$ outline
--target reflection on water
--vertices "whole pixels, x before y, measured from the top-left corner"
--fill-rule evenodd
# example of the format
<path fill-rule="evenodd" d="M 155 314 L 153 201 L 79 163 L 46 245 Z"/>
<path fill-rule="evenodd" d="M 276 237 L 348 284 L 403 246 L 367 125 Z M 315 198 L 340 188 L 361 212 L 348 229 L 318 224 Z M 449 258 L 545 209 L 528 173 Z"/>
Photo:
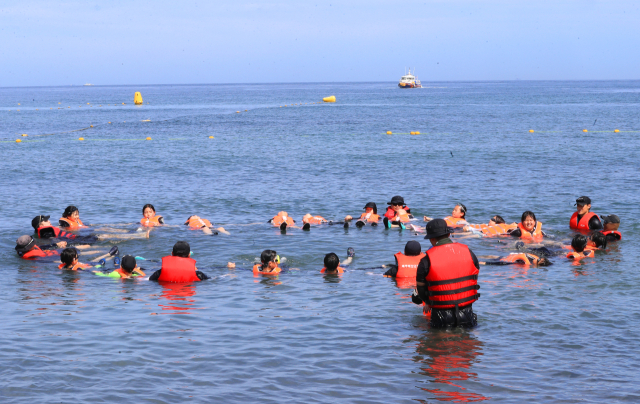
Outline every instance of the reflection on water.
<path fill-rule="evenodd" d="M 479 360 L 483 343 L 468 331 L 460 330 L 451 331 L 437 330 L 431 330 L 417 339 L 416 354 L 414 359 L 418 364 L 423 375 L 429 376 L 430 380 L 425 382 L 431 386 L 427 387 L 417 386 L 422 390 L 432 393 L 438 401 L 468 402 L 482 401 L 490 398 L 477 393 L 470 392 L 466 388 L 461 386 L 460 382 L 477 379 L 477 374 L 471 371 L 472 365 Z"/>
<path fill-rule="evenodd" d="M 191 309 L 199 309 L 195 307 L 196 299 L 192 299 L 196 294 L 196 288 L 194 283 L 182 283 L 164 282 L 160 281 L 159 283 L 163 289 L 160 295 L 161 298 L 168 300 L 171 304 L 158 304 L 164 312 L 161 314 L 191 314 Z"/>

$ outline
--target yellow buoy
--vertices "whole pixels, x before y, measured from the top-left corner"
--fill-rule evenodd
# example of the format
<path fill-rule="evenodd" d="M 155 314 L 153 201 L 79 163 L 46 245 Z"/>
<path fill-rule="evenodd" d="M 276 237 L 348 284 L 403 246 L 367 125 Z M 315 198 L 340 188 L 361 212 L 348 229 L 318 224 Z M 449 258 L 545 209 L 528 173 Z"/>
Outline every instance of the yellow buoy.
<path fill-rule="evenodd" d="M 90 103 L 87 103 L 87 105 L 90 105 Z"/>
<path fill-rule="evenodd" d="M 37 112 L 39 109 L 36 109 Z"/>
<path fill-rule="evenodd" d="M 58 102 L 58 104 L 61 104 L 61 102 Z"/>
<path fill-rule="evenodd" d="M 22 142 L 22 140 L 20 139 L 16 139 L 17 144 L 18 143 Z"/>
<path fill-rule="evenodd" d="M 27 137 L 29 135 L 25 134 L 20 135 L 23 137 Z"/>
<path fill-rule="evenodd" d="M 236 113 L 240 113 L 240 111 L 236 111 Z"/>
<path fill-rule="evenodd" d="M 414 134 L 416 135 L 420 135 L 420 132 L 419 131 L 415 131 Z"/>
<path fill-rule="evenodd" d="M 244 111 L 246 112 L 249 111 L 245 109 Z"/>
<path fill-rule="evenodd" d="M 19 102 L 18 105 L 21 105 Z"/>
<path fill-rule="evenodd" d="M 588 132 L 588 130 L 587 129 L 583 129 L 583 132 Z"/>
<path fill-rule="evenodd" d="M 80 136 L 79 141 L 84 141 L 84 139 L 85 138 L 81 137 Z"/>
<path fill-rule="evenodd" d="M 122 105 L 126 105 L 125 104 L 123 101 Z"/>
<path fill-rule="evenodd" d="M 614 132 L 617 133 L 619 132 L 619 129 L 615 129 Z"/>
<path fill-rule="evenodd" d="M 134 97 L 134 103 L 135 105 L 139 105 L 143 104 L 143 99 L 140 92 L 135 92 Z"/>
<path fill-rule="evenodd" d="M 152 138 L 151 137 L 147 137 L 146 140 L 152 140 Z"/>
<path fill-rule="evenodd" d="M 90 125 L 91 128 L 93 128 L 93 125 Z"/>
<path fill-rule="evenodd" d="M 392 131 L 387 131 L 386 134 L 388 135 L 392 135 Z"/>
<path fill-rule="evenodd" d="M 108 124 L 111 124 L 111 122 L 108 122 Z"/>
<path fill-rule="evenodd" d="M 534 130 L 532 129 L 529 130 L 530 133 L 534 133 Z"/>
<path fill-rule="evenodd" d="M 214 136 L 209 136 L 209 139 L 214 139 Z"/>

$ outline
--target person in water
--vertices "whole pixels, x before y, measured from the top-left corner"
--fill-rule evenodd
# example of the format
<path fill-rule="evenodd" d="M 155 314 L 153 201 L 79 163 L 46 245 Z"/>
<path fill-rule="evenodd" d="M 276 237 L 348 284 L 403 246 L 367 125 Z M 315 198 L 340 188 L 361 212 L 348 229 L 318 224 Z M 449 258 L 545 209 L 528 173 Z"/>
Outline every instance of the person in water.
<path fill-rule="evenodd" d="M 59 219 L 59 223 L 60 227 L 66 228 L 70 230 L 75 230 L 87 227 L 82 221 L 79 216 L 79 211 L 77 207 L 73 206 L 68 206 L 63 213 L 62 217 Z"/>
<path fill-rule="evenodd" d="M 56 261 L 61 252 L 57 250 L 67 247 L 67 242 L 63 241 L 56 243 L 45 245 L 37 245 L 33 237 L 29 235 L 24 235 L 17 238 L 15 249 L 19 257 L 23 259 L 39 259 L 51 257 Z"/>
<path fill-rule="evenodd" d="M 145 227 L 153 227 L 160 226 L 164 224 L 164 220 L 163 216 L 156 214 L 155 207 L 151 204 L 145 204 L 142 209 L 143 217 L 140 221 L 141 225 Z"/>
<path fill-rule="evenodd" d="M 399 196 L 395 196 L 386 204 L 390 205 L 387 209 L 387 211 L 384 216 L 383 221 L 386 228 L 396 227 L 405 228 L 405 223 L 409 223 L 411 218 L 410 212 L 409 208 L 405 205 L 403 197 Z"/>
<path fill-rule="evenodd" d="M 537 221 L 534 213 L 530 211 L 526 211 L 522 214 L 520 223 L 518 223 L 517 228 L 509 232 L 510 236 L 517 237 L 524 239 L 535 240 L 540 240 L 547 235 L 542 231 L 542 223 Z"/>
<path fill-rule="evenodd" d="M 191 282 L 209 279 L 207 275 L 197 269 L 195 260 L 190 257 L 191 252 L 189 243 L 185 241 L 179 241 L 173 246 L 172 255 L 163 257 L 161 269 L 154 272 L 148 279 L 151 281 L 177 282 L 175 283 Z"/>
<path fill-rule="evenodd" d="M 294 219 L 290 217 L 286 211 L 281 211 L 271 219 L 268 222 L 274 226 L 280 228 L 280 230 L 285 231 L 289 227 L 294 227 L 295 221 Z"/>
<path fill-rule="evenodd" d="M 219 227 L 212 230 L 213 224 L 208 220 L 195 215 L 191 215 L 184 224 L 188 226 L 191 230 L 202 230 L 206 234 L 212 234 L 216 235 L 220 232 L 229 235 L 230 233 L 226 231 L 223 227 Z"/>
<path fill-rule="evenodd" d="M 461 228 L 468 224 L 466 220 L 466 216 L 467 210 L 466 206 L 460 203 L 458 203 L 454 208 L 452 212 L 451 216 L 445 217 L 444 219 L 449 227 L 453 229 Z M 433 220 L 431 217 L 424 216 L 423 220 L 427 222 Z"/>
<path fill-rule="evenodd" d="M 548 266 L 552 264 L 547 257 L 537 255 L 532 253 L 524 252 L 518 253 L 512 253 L 507 256 L 503 257 L 495 256 L 486 256 L 482 258 L 490 259 L 493 261 L 479 261 L 480 265 L 500 265 L 517 264 L 527 266 Z"/>
<path fill-rule="evenodd" d="M 70 244 L 78 245 L 79 244 L 86 244 L 90 245 L 99 240 L 112 239 L 124 239 L 149 238 L 148 232 L 140 234 L 92 234 L 79 236 L 75 234 L 64 231 L 52 225 L 50 221 L 50 216 L 42 215 L 37 215 L 32 221 L 32 226 L 39 238 L 44 239 L 56 238 L 66 240 Z"/>
<path fill-rule="evenodd" d="M 303 216 L 302 221 L 303 224 L 302 229 L 305 230 L 310 230 L 310 225 L 315 225 L 326 224 L 330 222 L 323 217 L 318 215 L 312 215 L 308 213 Z"/>
<path fill-rule="evenodd" d="M 594 213 L 590 212 L 591 206 L 591 199 L 586 196 L 580 196 L 576 201 L 576 212 L 574 212 L 570 220 L 570 227 L 572 230 L 585 231 L 602 229 L 603 227 L 599 217 Z"/>
<path fill-rule="evenodd" d="M 478 284 L 479 262 L 476 256 L 466 245 L 453 242 L 450 238 L 451 230 L 444 219 L 435 219 L 427 223 L 425 238 L 430 240 L 433 247 L 428 250 L 418 265 L 416 279 L 416 291 L 412 297 L 412 301 L 417 304 L 425 303 L 426 307 L 431 309 L 430 325 L 437 328 L 443 328 L 453 326 L 464 326 L 468 327 L 477 325 L 477 317 L 472 308 L 472 304 L 480 297 Z"/>
<path fill-rule="evenodd" d="M 144 276 L 146 275 L 143 270 L 143 268 L 138 267 L 135 257 L 130 255 L 126 255 L 122 258 L 120 267 L 108 273 L 106 273 L 99 271 L 93 271 L 96 275 L 100 276 L 116 278 L 121 278 L 126 279 L 139 276 Z"/>
<path fill-rule="evenodd" d="M 72 247 L 68 247 L 63 250 L 60 255 L 60 260 L 62 263 L 57 267 L 60 269 L 69 270 L 73 270 L 75 271 L 93 267 L 91 264 L 80 263 L 78 259 L 79 255 L 77 250 Z"/>
<path fill-rule="evenodd" d="M 348 258 L 343 262 L 343 267 L 340 266 L 341 262 L 337 254 L 333 253 L 326 254 L 324 258 L 324 266 L 320 272 L 326 275 L 336 275 L 344 273 L 345 267 L 351 264 L 352 261 L 355 254 L 355 250 L 349 246 L 347 253 Z"/>
<path fill-rule="evenodd" d="M 258 274 L 275 275 L 281 272 L 282 270 L 279 266 L 279 258 L 277 252 L 274 250 L 264 250 L 261 254 L 260 260 L 262 264 L 255 264 L 252 270 L 254 274 Z"/>
<path fill-rule="evenodd" d="M 571 242 L 571 246 L 574 252 L 567 253 L 566 257 L 573 260 L 580 260 L 586 258 L 592 258 L 596 255 L 593 250 L 587 249 L 588 240 L 586 236 L 581 234 L 576 234 Z"/>
<path fill-rule="evenodd" d="M 361 214 L 359 218 L 356 222 L 356 227 L 362 227 L 369 223 L 372 226 L 377 226 L 380 219 L 380 217 L 377 212 L 377 205 L 373 202 L 368 202 L 363 209 L 366 211 Z M 346 229 L 349 225 L 349 222 L 354 218 L 350 215 L 346 215 L 345 220 L 344 226 Z"/>
<path fill-rule="evenodd" d="M 604 234 L 609 242 L 614 241 L 621 241 L 621 234 L 618 229 L 620 225 L 620 218 L 616 215 L 610 215 L 602 217 L 603 227 L 602 234 Z"/>
<path fill-rule="evenodd" d="M 399 252 L 394 255 L 395 261 L 395 265 L 387 265 L 391 268 L 384 273 L 384 277 L 405 278 L 416 278 L 417 268 L 420 262 L 425 256 L 426 254 L 421 252 L 421 246 L 419 242 L 413 240 L 407 242 L 404 249 L 404 253 Z"/>
<path fill-rule="evenodd" d="M 487 224 L 471 224 L 463 226 L 463 232 L 456 233 L 456 238 L 483 237 L 493 237 L 508 234 L 508 232 L 518 228 L 516 223 L 507 224 L 501 216 L 495 215 L 489 220 Z"/>

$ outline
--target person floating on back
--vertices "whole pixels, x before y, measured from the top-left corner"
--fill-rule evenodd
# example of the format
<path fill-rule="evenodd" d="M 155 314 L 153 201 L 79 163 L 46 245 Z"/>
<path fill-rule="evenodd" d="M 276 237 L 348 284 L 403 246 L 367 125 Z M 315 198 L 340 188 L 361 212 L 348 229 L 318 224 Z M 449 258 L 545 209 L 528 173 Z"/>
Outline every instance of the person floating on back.
<path fill-rule="evenodd" d="M 63 213 L 62 217 L 59 219 L 59 223 L 60 227 L 66 228 L 69 230 L 75 230 L 88 227 L 82 222 L 79 216 L 79 211 L 77 207 L 73 206 L 68 206 Z"/>
<path fill-rule="evenodd" d="M 153 227 L 160 226 L 164 224 L 164 220 L 163 216 L 156 214 L 155 207 L 151 204 L 145 204 L 142 209 L 143 217 L 140 221 L 140 224 L 145 227 Z"/>
<path fill-rule="evenodd" d="M 211 222 L 208 220 L 195 215 L 193 215 L 188 218 L 184 224 L 188 226 L 191 230 L 202 230 L 206 234 L 212 234 L 216 235 L 220 232 L 229 235 L 229 233 L 223 227 L 219 227 L 213 230 L 212 231 L 213 226 Z"/>
<path fill-rule="evenodd" d="M 286 231 L 287 227 L 293 227 L 296 221 L 292 219 L 286 211 L 281 211 L 267 222 L 271 223 L 274 227 L 279 227 L 281 231 Z"/>
<path fill-rule="evenodd" d="M 583 232 L 587 232 L 591 230 L 598 230 L 603 228 L 600 218 L 594 213 L 590 212 L 591 206 L 591 199 L 586 196 L 582 196 L 576 199 L 576 212 L 574 212 L 570 219 L 570 229 Z"/>
<path fill-rule="evenodd" d="M 467 210 L 466 206 L 460 203 L 457 203 L 454 208 L 451 215 L 444 218 L 448 226 L 453 229 L 461 228 L 468 224 L 466 220 L 466 216 Z M 424 221 L 430 221 L 433 219 L 426 216 L 423 217 Z"/>
<path fill-rule="evenodd" d="M 405 204 L 404 200 L 402 196 L 395 196 L 386 204 L 390 205 L 387 209 L 383 219 L 384 224 L 386 228 L 396 227 L 405 228 L 405 223 L 409 223 L 412 217 L 410 214 L 410 210 Z"/>
<path fill-rule="evenodd" d="M 56 250 L 67 246 L 67 242 L 63 241 L 52 244 L 44 245 L 37 245 L 33 237 L 29 235 L 24 235 L 17 238 L 15 249 L 19 257 L 23 259 L 42 259 L 51 257 L 51 258 L 56 261 L 61 252 Z"/>
<path fill-rule="evenodd" d="M 326 224 L 330 222 L 323 217 L 318 215 L 312 215 L 308 213 L 303 216 L 302 221 L 303 225 L 302 228 L 304 230 L 309 230 L 311 225 L 315 225 Z"/>
<path fill-rule="evenodd" d="M 368 202 L 363 209 L 366 210 L 360 216 L 356 223 L 356 227 L 360 228 L 368 224 L 372 226 L 377 226 L 381 216 L 378 215 L 376 203 L 372 202 Z M 347 215 L 345 218 L 344 228 L 349 228 L 349 222 L 354 219 L 351 215 Z"/>
<path fill-rule="evenodd" d="M 154 272 L 148 279 L 152 281 L 169 282 L 181 283 L 190 282 L 194 282 L 209 279 L 207 275 L 196 269 L 196 261 L 189 256 L 191 252 L 189 243 L 185 241 L 178 241 L 173 248 L 172 255 L 163 257 L 161 269 Z"/>

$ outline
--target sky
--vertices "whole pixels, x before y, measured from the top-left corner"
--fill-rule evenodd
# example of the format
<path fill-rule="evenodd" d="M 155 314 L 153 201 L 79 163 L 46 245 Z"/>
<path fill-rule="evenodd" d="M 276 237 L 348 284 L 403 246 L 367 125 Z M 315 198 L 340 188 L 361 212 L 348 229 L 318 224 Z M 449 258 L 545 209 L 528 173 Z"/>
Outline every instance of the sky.
<path fill-rule="evenodd" d="M 74 1 L 0 1 L 0 87 L 24 86 L 147 84 L 254 83 L 397 81 L 409 66 L 414 68 L 422 81 L 518 80 L 595 80 L 640 79 L 640 1 L 557 0 L 524 1 L 512 0 L 334 1 L 247 1 L 241 0 L 191 1 L 138 0 Z"/>

